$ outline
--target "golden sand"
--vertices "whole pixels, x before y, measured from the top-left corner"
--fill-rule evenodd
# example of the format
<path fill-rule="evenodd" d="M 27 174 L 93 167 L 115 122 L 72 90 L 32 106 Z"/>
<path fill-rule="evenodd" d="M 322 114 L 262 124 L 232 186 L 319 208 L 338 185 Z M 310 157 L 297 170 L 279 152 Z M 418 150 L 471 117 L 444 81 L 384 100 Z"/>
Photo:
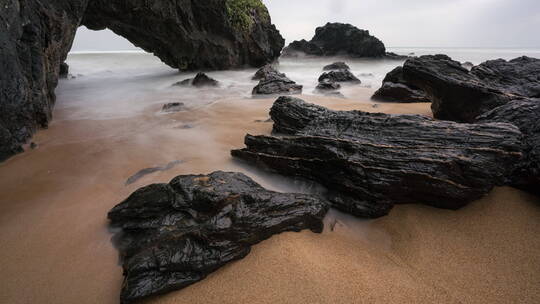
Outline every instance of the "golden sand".
<path fill-rule="evenodd" d="M 223 100 L 207 108 L 167 115 L 156 115 L 160 107 L 150 107 L 145 114 L 132 118 L 108 120 L 64 120 L 65 110 L 55 110 L 55 119 L 49 129 L 38 132 L 34 139 L 39 147 L 14 157 L 0 165 L 0 303 L 118 303 L 122 274 L 107 228 L 106 212 L 140 186 L 155 182 L 166 182 L 178 174 L 207 173 L 216 170 L 247 171 L 228 156 L 231 149 L 242 147 L 244 134 L 268 134 L 272 123 L 256 122 L 267 119 L 272 99 Z M 280 234 L 253 247 L 252 253 L 242 260 L 227 265 L 203 281 L 180 291 L 146 301 L 150 303 L 481 303 L 540 303 L 540 199 L 511 188 L 498 188 L 485 198 L 459 211 L 449 211 L 414 205 L 397 206 L 388 217 L 370 221 L 360 220 L 333 212 L 326 220 L 336 227 L 319 235 L 309 232 Z M 379 104 L 376 108 L 361 95 L 358 100 L 309 96 L 302 96 L 307 100 L 336 109 L 354 109 L 392 113 L 418 113 L 429 115 L 429 104 Z M 149 175 L 128 186 L 123 185 L 127 178 L 141 169 L 166 164 L 176 159 L 185 162 L 170 170 Z M 249 170 L 253 177 L 267 187 L 279 189 L 279 185 Z M 187 124 L 193 125 L 191 129 L 182 128 Z"/>

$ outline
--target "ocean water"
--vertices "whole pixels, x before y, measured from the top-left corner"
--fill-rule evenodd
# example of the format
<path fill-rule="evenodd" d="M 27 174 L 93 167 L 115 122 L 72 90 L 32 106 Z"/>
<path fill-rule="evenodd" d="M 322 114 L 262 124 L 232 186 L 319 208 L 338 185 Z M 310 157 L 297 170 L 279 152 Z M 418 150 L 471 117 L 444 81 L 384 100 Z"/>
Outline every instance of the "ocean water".
<path fill-rule="evenodd" d="M 152 105 L 173 102 L 184 102 L 190 109 L 208 106 L 218 100 L 245 98 L 252 99 L 251 92 L 257 82 L 250 79 L 257 69 L 249 68 L 225 71 L 210 71 L 206 73 L 221 83 L 220 88 L 195 88 L 172 86 L 177 82 L 194 76 L 196 72 L 180 72 L 165 65 L 156 57 L 151 54 L 136 51 L 126 52 L 76 53 L 69 54 L 67 62 L 70 66 L 70 72 L 75 78 L 63 80 L 57 90 L 58 100 L 57 108 L 69 111 L 68 119 L 106 119 L 127 117 L 139 114 Z M 352 86 L 344 85 L 341 91 L 346 97 L 354 97 L 359 87 L 374 90 L 380 87 L 382 80 L 387 73 L 397 66 L 403 64 L 402 60 L 370 59 L 316 58 L 306 57 L 302 58 L 281 58 L 277 67 L 291 79 L 304 86 L 304 94 L 316 95 L 315 88 L 323 66 L 336 61 L 346 61 L 351 67 L 352 72 L 361 80 L 363 84 Z M 540 58 L 540 49 L 496 49 L 450 48 L 443 49 L 431 48 L 389 48 L 390 51 L 400 54 L 409 54 L 420 55 L 444 53 L 462 62 L 469 61 L 477 64 L 487 60 L 500 58 L 509 59 L 525 55 Z"/>

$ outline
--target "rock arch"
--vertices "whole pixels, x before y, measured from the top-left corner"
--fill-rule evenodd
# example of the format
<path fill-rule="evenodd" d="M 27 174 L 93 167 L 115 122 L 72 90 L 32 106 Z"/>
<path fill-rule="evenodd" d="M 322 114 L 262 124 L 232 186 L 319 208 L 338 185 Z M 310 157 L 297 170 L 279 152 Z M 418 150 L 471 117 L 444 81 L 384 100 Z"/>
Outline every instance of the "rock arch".
<path fill-rule="evenodd" d="M 153 0 L 58 0 L 52 1 L 30 0 L 4 0 L 0 12 L 0 90 L 0 161 L 22 151 L 21 145 L 40 127 L 47 127 L 55 100 L 54 90 L 58 83 L 59 68 L 71 48 L 77 28 L 82 25 L 95 30 L 108 28 L 143 49 L 154 54 L 171 67 L 182 69 L 223 69 L 246 66 L 262 66 L 278 57 L 285 42 L 271 21 L 267 10 L 260 0 Z"/>

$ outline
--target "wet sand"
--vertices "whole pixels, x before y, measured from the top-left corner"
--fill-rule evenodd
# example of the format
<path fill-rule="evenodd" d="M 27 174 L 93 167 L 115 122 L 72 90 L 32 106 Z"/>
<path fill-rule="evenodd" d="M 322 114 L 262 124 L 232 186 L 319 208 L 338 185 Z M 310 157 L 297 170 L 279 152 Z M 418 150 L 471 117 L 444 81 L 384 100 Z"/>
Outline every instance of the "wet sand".
<path fill-rule="evenodd" d="M 191 111 L 165 115 L 159 114 L 160 105 L 149 106 L 141 116 L 103 120 L 69 120 L 71 108 L 58 106 L 54 114 L 55 118 L 49 129 L 38 132 L 34 139 L 39 148 L 15 156 L 0 166 L 0 303 L 117 303 L 123 275 L 107 229 L 106 212 L 139 187 L 153 182 L 166 182 L 178 174 L 207 173 L 217 170 L 246 172 L 268 188 L 284 191 L 294 190 L 295 185 L 255 170 L 232 160 L 229 155 L 230 149 L 242 147 L 244 134 L 268 134 L 272 123 L 264 122 L 273 99 L 229 99 Z M 426 302 L 449 303 L 540 303 L 540 199 L 511 188 L 497 188 L 487 197 L 457 212 L 441 210 L 415 205 L 399 206 L 387 217 L 371 221 L 362 221 L 334 212 L 325 220 L 335 228 L 320 235 L 309 232 L 280 234 L 254 247 L 251 254 L 243 260 L 228 265 L 201 282 L 180 291 L 147 301 L 151 303 L 395 303 Z M 376 108 L 367 100 L 371 90 L 363 89 L 353 99 L 301 96 L 306 100 L 336 109 L 357 109 L 376 112 L 431 114 L 427 104 L 379 104 Z M 127 186 L 126 180 L 141 169 L 165 165 L 177 159 L 183 162 L 170 170 L 150 174 Z"/>

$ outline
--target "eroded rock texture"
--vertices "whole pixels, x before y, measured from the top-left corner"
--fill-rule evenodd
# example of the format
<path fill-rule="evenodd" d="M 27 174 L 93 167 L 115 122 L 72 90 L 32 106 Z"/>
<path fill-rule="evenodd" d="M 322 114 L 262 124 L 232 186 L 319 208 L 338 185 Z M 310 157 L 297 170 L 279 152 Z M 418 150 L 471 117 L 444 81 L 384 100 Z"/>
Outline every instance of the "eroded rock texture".
<path fill-rule="evenodd" d="M 61 63 L 63 63 L 70 48 L 77 28 L 86 8 L 87 0 L 26 1 L 12 0 L 1 1 L 0 16 L 0 150 L 0 161 L 4 160 L 14 154 L 22 151 L 21 145 L 27 141 L 37 129 L 47 127 L 50 119 L 55 99 L 54 90 L 57 86 Z"/>
<path fill-rule="evenodd" d="M 336 82 L 344 82 L 357 83 L 361 83 L 361 82 L 350 70 L 346 69 L 342 69 L 338 70 L 333 70 L 328 72 L 324 72 L 318 79 L 319 82 L 327 81 Z"/>
<path fill-rule="evenodd" d="M 290 97 L 280 97 L 269 112 L 274 123 L 274 133 L 288 136 L 245 136 L 246 149 L 232 150 L 232 155 L 286 175 L 305 178 L 318 182 L 329 189 L 328 199 L 337 208 L 358 216 L 375 217 L 385 215 L 395 203 L 420 203 L 442 208 L 457 209 L 486 194 L 496 185 L 501 185 L 523 156 L 523 149 L 520 131 L 513 125 L 505 123 L 465 124 L 443 121 L 436 121 L 420 115 L 392 115 L 354 111 L 334 111 Z"/>
<path fill-rule="evenodd" d="M 4 0 L 1 5 L 0 18 L 0 102 L 0 161 L 22 150 L 21 146 L 37 129 L 47 126 L 55 99 L 54 90 L 57 84 L 61 65 L 64 61 L 73 41 L 76 30 L 81 24 L 95 30 L 108 28 L 145 50 L 154 54 L 171 67 L 182 69 L 223 69 L 248 65 L 261 66 L 274 60 L 280 55 L 284 40 L 272 24 L 267 10 L 260 0 L 210 0 L 202 1 L 180 0 L 133 1 L 113 0 L 75 0 L 33 1 Z"/>
<path fill-rule="evenodd" d="M 525 100 L 514 100 L 483 114 L 476 119 L 477 123 L 492 122 L 504 122 L 511 123 L 517 126 L 524 135 L 523 139 L 525 147 L 524 158 L 519 164 L 517 168 L 509 178 L 509 183 L 514 186 L 527 191 L 540 195 L 540 99 L 527 99 Z"/>
<path fill-rule="evenodd" d="M 298 84 L 294 81 L 288 78 L 285 74 L 278 71 L 270 65 L 266 65 L 257 71 L 253 77 L 254 80 L 259 80 L 259 83 L 253 88 L 252 93 L 254 95 L 266 95 L 289 94 L 301 94 L 302 92 L 303 86 Z"/>
<path fill-rule="evenodd" d="M 510 61 L 500 60 L 488 61 L 474 67 L 470 71 L 457 62 L 444 55 L 424 56 L 408 59 L 403 66 L 403 76 L 406 82 L 414 85 L 424 90 L 432 101 L 432 110 L 436 118 L 464 122 L 474 122 L 477 116 L 504 104 L 512 100 L 536 97 L 540 95 L 540 59 L 521 57 Z"/>
<path fill-rule="evenodd" d="M 299 53 L 303 54 L 319 56 L 327 56 L 346 55 L 354 57 L 381 57 L 385 56 L 386 52 L 385 46 L 380 40 L 375 37 L 370 35 L 368 31 L 359 29 L 350 24 L 336 23 L 329 23 L 316 29 L 315 35 L 311 41 L 302 40 L 298 41 L 294 41 L 283 50 L 283 56 L 295 56 Z"/>
<path fill-rule="evenodd" d="M 473 123 L 494 121 L 511 123 L 517 126 L 523 134 L 523 140 L 526 147 L 525 156 L 519 167 L 509 178 L 509 184 L 538 194 L 540 188 L 539 135 L 538 121 L 540 117 L 539 113 L 540 71 L 540 59 L 521 57 L 508 61 L 500 59 L 485 62 L 469 70 L 457 62 L 444 55 L 424 56 L 407 60 L 403 68 L 403 77 L 406 82 L 422 88 L 433 102 L 432 109 L 435 117 L 441 119 Z"/>
<path fill-rule="evenodd" d="M 276 234 L 286 231 L 299 231 L 305 229 L 310 229 L 315 232 L 321 232 L 323 228 L 322 220 L 328 209 L 327 202 L 313 195 L 279 193 L 268 191 L 243 174 L 239 173 L 214 172 L 208 175 L 188 175 L 175 177 L 169 184 L 156 184 L 141 188 L 111 210 L 108 215 L 112 226 L 123 229 L 115 237 L 123 260 L 124 280 L 121 296 L 121 303 L 129 303 L 149 296 L 183 288 L 203 279 L 209 274 L 229 262 L 245 257 L 250 251 L 251 246 Z"/>
<path fill-rule="evenodd" d="M 380 101 L 399 102 L 403 103 L 430 102 L 431 101 L 425 92 L 421 89 L 405 81 L 403 77 L 403 68 L 401 67 L 397 67 L 386 75 L 383 81 L 382 87 L 377 90 L 372 97 L 372 99 Z"/>

